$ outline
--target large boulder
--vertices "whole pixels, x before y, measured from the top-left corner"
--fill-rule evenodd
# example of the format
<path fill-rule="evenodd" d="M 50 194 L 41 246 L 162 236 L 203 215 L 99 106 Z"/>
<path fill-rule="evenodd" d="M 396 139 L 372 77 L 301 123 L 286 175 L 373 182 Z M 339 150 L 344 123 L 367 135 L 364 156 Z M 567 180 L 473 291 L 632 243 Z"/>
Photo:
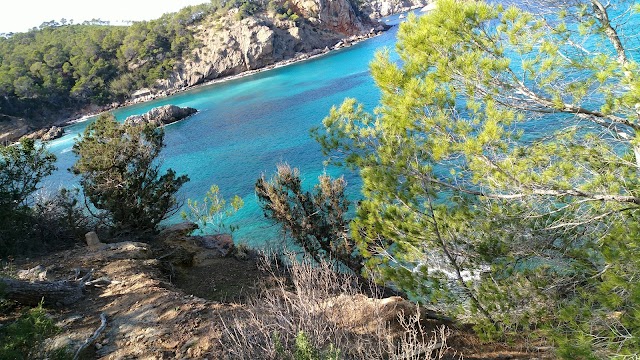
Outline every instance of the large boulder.
<path fill-rule="evenodd" d="M 191 234 L 194 230 L 198 229 L 198 225 L 190 222 L 184 222 L 167 227 L 158 234 L 157 238 L 156 248 L 163 248 L 164 255 L 161 256 L 162 260 L 170 262 L 174 265 L 187 267 L 196 266 L 205 266 L 210 264 L 221 257 L 231 256 L 234 252 L 235 248 L 233 239 L 231 234 L 219 234 L 199 236 L 192 236 Z"/>
<path fill-rule="evenodd" d="M 169 239 L 173 240 L 177 239 L 181 240 L 190 235 L 194 231 L 200 227 L 192 222 L 185 221 L 183 222 L 171 225 L 163 229 L 159 234 L 158 238 L 165 240 Z"/>
<path fill-rule="evenodd" d="M 233 252 L 234 248 L 234 243 L 231 234 L 214 234 L 216 235 L 198 236 L 194 236 L 193 238 L 198 245 L 207 250 L 203 251 L 206 252 L 215 257 L 224 257 L 228 256 Z"/>
<path fill-rule="evenodd" d="M 129 116 L 125 121 L 125 124 L 134 124 L 136 125 L 149 123 L 161 126 L 173 123 L 183 119 L 197 112 L 197 109 L 186 107 L 180 107 L 173 105 L 166 105 L 154 108 L 145 114 Z"/>
<path fill-rule="evenodd" d="M 50 141 L 61 137 L 64 133 L 64 129 L 60 127 L 54 126 L 53 126 L 49 129 L 48 129 L 46 133 L 42 135 L 41 140 L 44 141 Z"/>
<path fill-rule="evenodd" d="M 341 294 L 334 297 L 317 301 L 311 306 L 314 312 L 322 314 L 323 318 L 335 323 L 337 327 L 346 328 L 355 333 L 362 334 L 375 333 L 376 329 L 387 328 L 391 336 L 395 337 L 403 334 L 407 330 L 407 325 L 415 325 L 415 321 L 410 317 L 419 317 L 422 326 L 433 327 L 447 323 L 447 321 L 433 319 L 429 310 L 418 306 L 398 296 L 394 296 L 381 299 L 371 298 L 361 294 Z"/>

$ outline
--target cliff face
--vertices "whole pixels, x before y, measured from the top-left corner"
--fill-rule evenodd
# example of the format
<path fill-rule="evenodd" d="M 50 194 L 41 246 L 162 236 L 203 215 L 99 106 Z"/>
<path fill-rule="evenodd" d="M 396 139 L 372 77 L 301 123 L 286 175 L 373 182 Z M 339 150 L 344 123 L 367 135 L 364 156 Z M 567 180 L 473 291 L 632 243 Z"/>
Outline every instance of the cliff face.
<path fill-rule="evenodd" d="M 394 14 L 408 11 L 412 9 L 421 8 L 435 0 L 365 0 L 362 5 L 362 11 L 371 18 L 378 18 Z"/>
<path fill-rule="evenodd" d="M 304 54 L 316 54 L 327 50 L 345 39 L 367 35 L 384 29 L 382 25 L 364 16 L 360 16 L 348 0 L 292 0 L 290 7 L 301 17 L 296 21 L 281 19 L 275 14 L 264 13 L 237 21 L 233 11 L 224 17 L 216 19 L 212 17 L 199 25 L 196 36 L 201 45 L 193 51 L 192 56 L 177 65 L 173 74 L 167 79 L 158 82 L 156 88 L 161 91 L 171 91 L 201 83 L 205 81 L 261 68 Z"/>
<path fill-rule="evenodd" d="M 358 12 L 350 0 L 292 0 L 291 2 L 298 12 L 319 28 L 340 34 L 347 35 L 358 35 L 367 30 L 367 25 L 371 26 L 371 20 L 358 16 Z"/>

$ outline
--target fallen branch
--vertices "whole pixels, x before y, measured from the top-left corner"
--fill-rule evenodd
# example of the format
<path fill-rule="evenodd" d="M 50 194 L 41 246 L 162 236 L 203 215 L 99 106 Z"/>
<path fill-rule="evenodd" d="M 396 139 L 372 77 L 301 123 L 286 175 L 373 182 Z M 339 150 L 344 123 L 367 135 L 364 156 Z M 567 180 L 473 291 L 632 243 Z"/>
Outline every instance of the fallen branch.
<path fill-rule="evenodd" d="M 91 279 L 94 270 L 92 269 L 80 279 L 75 281 L 62 280 L 60 281 L 36 281 L 34 282 L 24 281 L 8 278 L 0 278 L 0 285 L 3 289 L 5 298 L 15 301 L 21 304 L 35 306 L 43 300 L 46 305 L 63 306 L 73 304 L 84 297 L 83 291 L 85 286 Z M 79 270 L 76 269 L 76 278 L 79 274 Z"/>
<path fill-rule="evenodd" d="M 65 281 L 57 281 L 53 282 L 45 281 L 30 282 L 17 280 L 8 278 L 0 278 L 0 285 L 3 289 L 5 298 L 26 305 L 36 306 L 44 299 L 44 304 L 57 306 L 73 304 L 84 297 L 83 291 L 84 283 Z"/>
<path fill-rule="evenodd" d="M 86 340 L 78 349 L 75 354 L 73 358 L 73 360 L 77 360 L 78 359 L 81 352 L 92 343 L 97 339 L 104 330 L 106 328 L 107 322 L 106 314 L 101 312 L 100 317 L 101 321 L 101 325 L 96 330 L 91 337 Z"/>
<path fill-rule="evenodd" d="M 85 283 L 89 281 L 92 277 L 94 270 L 95 269 L 92 269 L 86 273 L 78 282 L 81 285 L 79 286 L 84 286 Z"/>

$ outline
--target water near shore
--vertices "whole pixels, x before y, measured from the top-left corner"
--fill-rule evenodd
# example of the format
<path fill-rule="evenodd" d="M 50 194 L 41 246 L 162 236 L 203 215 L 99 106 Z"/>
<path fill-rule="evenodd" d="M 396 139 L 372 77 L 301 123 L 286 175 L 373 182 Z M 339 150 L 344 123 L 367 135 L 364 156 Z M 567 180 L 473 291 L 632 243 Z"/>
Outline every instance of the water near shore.
<path fill-rule="evenodd" d="M 130 115 L 143 113 L 156 106 L 171 104 L 197 108 L 199 112 L 185 120 L 166 127 L 165 148 L 162 154 L 164 166 L 173 168 L 178 174 L 187 174 L 191 179 L 178 194 L 182 198 L 201 199 L 212 184 L 217 184 L 226 198 L 238 193 L 244 200 L 246 206 L 231 220 L 241 228 L 234 234 L 235 240 L 253 245 L 261 245 L 279 238 L 279 230 L 263 217 L 254 194 L 254 183 L 263 172 L 271 177 L 277 163 L 286 162 L 300 169 L 306 184 L 313 185 L 319 175 L 326 171 L 332 175 L 340 174 L 339 169 L 325 168 L 319 145 L 309 136 L 309 129 L 320 124 L 333 105 L 338 105 L 347 97 L 354 97 L 371 109 L 378 102 L 379 94 L 369 73 L 368 65 L 376 51 L 385 47 L 393 49 L 397 31 L 395 27 L 381 35 L 348 48 L 339 50 L 321 57 L 229 81 L 201 87 L 168 97 L 115 110 L 114 114 L 120 122 Z M 89 122 L 80 122 L 66 128 L 67 135 L 50 143 L 50 148 L 58 157 L 58 171 L 46 181 L 45 186 L 51 190 L 78 182 L 67 170 L 76 161 L 70 150 L 76 136 Z M 344 173 L 349 185 L 350 197 L 355 198 L 359 192 L 359 183 L 356 174 Z M 392 16 L 386 24 L 398 24 L 398 16 Z M 180 221 L 179 214 L 169 221 Z"/>

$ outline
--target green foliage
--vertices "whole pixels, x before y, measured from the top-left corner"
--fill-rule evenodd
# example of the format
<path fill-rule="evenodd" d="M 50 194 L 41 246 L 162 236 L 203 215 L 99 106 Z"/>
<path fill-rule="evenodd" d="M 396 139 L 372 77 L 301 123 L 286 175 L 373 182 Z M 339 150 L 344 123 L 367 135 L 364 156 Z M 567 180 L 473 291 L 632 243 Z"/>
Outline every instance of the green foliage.
<path fill-rule="evenodd" d="M 348 235 L 348 220 L 346 216 L 349 204 L 344 194 L 346 183 L 342 178 L 334 180 L 325 175 L 319 177 L 319 184 L 315 186 L 314 192 L 304 191 L 298 170 L 284 164 L 278 166 L 277 172 L 270 180 L 266 180 L 264 176 L 258 179 L 255 187 L 257 196 L 266 217 L 280 224 L 297 245 L 301 247 L 317 262 L 330 259 L 338 261 L 359 275 L 362 268 L 362 259 L 355 249 L 353 242 Z"/>
<path fill-rule="evenodd" d="M 280 0 L 271 0 L 268 5 L 268 9 L 277 16 L 280 20 L 289 20 L 297 22 L 302 18 L 297 12 L 295 8 L 294 8 L 288 0 L 283 2 Z"/>
<path fill-rule="evenodd" d="M 439 1 L 437 9 L 420 18 L 412 17 L 399 28 L 397 49 L 400 61 L 392 60 L 388 52 L 379 53 L 370 68 L 382 95 L 379 105 L 371 115 L 352 99 L 333 109 L 315 135 L 331 159 L 361 172 L 364 199 L 359 205 L 352 233 L 370 269 L 381 273 L 388 280 L 421 301 L 436 303 L 456 315 L 473 319 L 487 339 L 532 331 L 558 346 L 560 355 L 570 359 L 579 353 L 585 358 L 623 357 L 640 352 L 637 334 L 640 329 L 638 287 L 640 236 L 636 225 L 640 211 L 640 151 L 637 106 L 640 101 L 640 84 L 636 52 L 622 35 L 638 24 L 626 2 L 557 2 L 535 13 L 478 2 Z"/>
<path fill-rule="evenodd" d="M 20 249 L 24 250 L 25 245 L 30 239 L 34 222 L 33 213 L 30 206 L 33 202 L 33 194 L 37 189 L 43 178 L 50 174 L 54 169 L 55 156 L 47 151 L 42 145 L 36 145 L 33 140 L 23 140 L 18 144 L 11 146 L 0 146 L 0 258 L 15 253 Z"/>
<path fill-rule="evenodd" d="M 262 10 L 262 8 L 260 4 L 254 1 L 252 1 L 246 0 L 241 3 L 238 8 L 238 11 L 236 15 L 236 19 L 238 20 L 242 20 L 243 19 L 251 16 Z"/>
<path fill-rule="evenodd" d="M 45 339 L 55 334 L 59 331 L 52 320 L 47 314 L 40 303 L 39 306 L 31 309 L 14 322 L 6 326 L 0 328 L 0 358 L 5 359 L 32 359 L 42 355 L 40 346 Z M 55 352 L 54 358 L 58 359 L 71 358 L 65 351 L 65 349 L 60 349 Z"/>
<path fill-rule="evenodd" d="M 204 4 L 185 8 L 176 13 L 166 14 L 156 20 L 137 22 L 128 27 L 110 26 L 98 20 L 76 25 L 55 23 L 24 33 L 18 33 L 0 40 L 0 108 L 3 114 L 35 118 L 68 108 L 77 108 L 90 104 L 102 105 L 115 100 L 124 100 L 134 90 L 147 86 L 154 86 L 156 80 L 164 78 L 171 72 L 176 61 L 190 53 L 198 44 L 193 35 L 193 26 L 214 10 L 211 5 Z"/>
<path fill-rule="evenodd" d="M 38 186 L 43 178 L 51 173 L 55 168 L 54 164 L 56 157 L 41 145 L 36 145 L 34 140 L 28 139 L 24 139 L 14 146 L 0 146 L 0 202 L 1 208 L 11 211 L 28 205 L 30 197 L 38 188 Z"/>
<path fill-rule="evenodd" d="M 80 176 L 80 181 L 85 195 L 97 209 L 106 211 L 117 231 L 140 233 L 154 231 L 159 223 L 177 209 L 176 193 L 183 184 L 189 180 L 186 175 L 178 176 L 170 168 L 162 175 L 157 159 L 163 146 L 164 133 L 162 129 L 151 125 L 139 126 L 135 125 L 119 124 L 111 114 L 103 114 L 93 123 L 89 125 L 74 146 L 72 151 L 79 157 L 71 170 L 75 174 Z"/>
<path fill-rule="evenodd" d="M 213 232 L 220 233 L 227 231 L 233 233 L 239 226 L 226 224 L 226 219 L 230 217 L 243 207 L 244 203 L 241 197 L 237 195 L 233 197 L 229 203 L 220 195 L 219 187 L 213 184 L 200 204 L 197 200 L 188 199 L 187 202 L 188 211 L 182 211 L 181 215 L 183 219 L 194 222 L 199 225 L 200 232 L 205 232 L 205 229 L 213 229 Z"/>
<path fill-rule="evenodd" d="M 295 336 L 295 346 L 293 360 L 336 360 L 340 359 L 340 353 L 339 349 L 335 349 L 332 347 L 325 353 L 322 352 L 313 345 L 309 340 L 306 334 L 302 330 Z"/>
<path fill-rule="evenodd" d="M 280 359 L 293 360 L 336 360 L 340 359 L 340 351 L 332 346 L 325 352 L 322 352 L 313 345 L 304 331 L 300 330 L 295 336 L 293 344 L 293 349 L 286 349 L 283 344 L 278 333 L 273 334 L 274 347 L 278 358 Z"/>

